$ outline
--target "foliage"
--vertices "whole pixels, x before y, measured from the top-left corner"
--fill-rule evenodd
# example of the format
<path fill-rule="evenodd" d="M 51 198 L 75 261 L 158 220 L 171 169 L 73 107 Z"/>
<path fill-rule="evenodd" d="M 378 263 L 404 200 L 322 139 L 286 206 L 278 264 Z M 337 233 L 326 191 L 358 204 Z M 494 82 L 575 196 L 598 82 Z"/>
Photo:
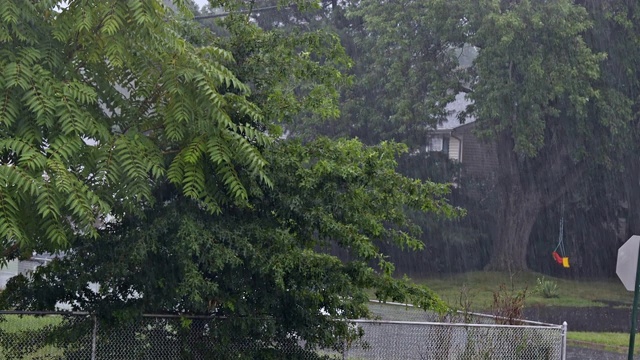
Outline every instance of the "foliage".
<path fill-rule="evenodd" d="M 344 90 L 341 121 L 333 124 L 327 129 L 320 128 L 323 132 L 335 135 L 348 135 L 360 137 L 366 143 L 372 144 L 382 140 L 391 140 L 404 142 L 414 149 L 426 142 L 425 134 L 437 124 L 446 120 L 448 114 L 444 106 L 453 100 L 460 83 L 467 75 L 465 71 L 457 69 L 458 63 L 454 49 L 458 47 L 460 38 L 451 30 L 455 29 L 457 9 L 446 1 L 434 0 L 430 1 L 404 1 L 382 2 L 376 1 L 344 2 L 344 12 L 347 22 L 343 24 L 342 35 L 350 56 L 354 57 L 355 65 L 353 72 L 355 78 L 354 85 Z M 447 39 L 439 37 L 446 31 L 453 38 Z"/>
<path fill-rule="evenodd" d="M 339 71 L 350 64 L 336 38 L 329 33 L 261 28 L 241 11 L 243 2 L 224 2 L 231 14 L 211 26 L 212 34 L 190 22 L 187 6 L 178 0 L 176 13 L 168 10 L 157 0 L 131 2 L 74 0 L 56 11 L 53 2 L 37 2 L 23 8 L 8 0 L 2 4 L 2 74 L 0 86 L 6 93 L 2 125 L 4 189 L 0 231 L 4 241 L 23 252 L 66 249 L 61 256 L 29 277 L 15 276 L 2 294 L 3 306 L 27 309 L 52 309 L 59 302 L 67 302 L 75 309 L 89 311 L 117 327 L 137 319 L 143 313 L 203 314 L 231 320 L 216 326 L 208 340 L 236 343 L 248 340 L 264 344 L 293 343 L 304 353 L 296 337 L 304 339 L 308 348 L 337 346 L 344 338 L 360 335 L 340 319 L 367 316 L 368 289 L 374 289 L 378 298 L 411 303 L 443 312 L 447 307 L 428 289 L 394 277 L 394 266 L 378 244 L 409 249 L 422 249 L 418 226 L 406 215 L 405 208 L 447 218 L 463 214 L 446 201 L 449 186 L 407 178 L 396 172 L 396 157 L 407 151 L 404 145 L 386 142 L 369 148 L 356 140 L 331 141 L 322 137 L 311 143 L 280 139 L 279 122 L 291 122 L 301 116 L 324 118 L 337 115 L 336 103 L 339 86 L 347 82 Z M 194 324 L 187 330 L 199 336 L 208 333 Z M 329 248 L 342 249 L 345 259 L 329 254 Z M 282 358 L 285 348 L 273 347 L 273 358 Z M 71 323 L 74 334 L 87 332 Z M 99 292 L 91 291 L 89 284 L 100 284 Z"/>
<path fill-rule="evenodd" d="M 11 280 L 2 295 L 5 306 L 23 309 L 52 309 L 59 300 L 71 303 L 74 309 L 96 312 L 100 317 L 122 321 L 146 312 L 201 314 L 266 321 L 262 339 L 283 339 L 295 333 L 312 346 L 332 347 L 351 331 L 344 322 L 334 320 L 367 316 L 368 289 L 374 289 L 379 299 L 413 303 L 421 307 L 443 311 L 447 308 L 429 289 L 392 277 L 394 268 L 375 244 L 380 241 L 408 248 L 420 248 L 424 245 L 414 237 L 418 230 L 405 215 L 404 207 L 419 209 L 433 215 L 451 217 L 460 213 L 444 201 L 449 189 L 445 186 L 406 178 L 395 172 L 395 157 L 405 146 L 388 143 L 369 148 L 355 140 L 334 142 L 326 138 L 304 146 L 296 141 L 284 141 L 269 148 L 265 155 L 269 163 L 268 175 L 276 185 L 272 188 L 256 180 L 249 189 L 251 207 L 228 205 L 219 215 L 204 211 L 196 201 L 182 195 L 168 181 L 154 190 L 155 202 L 140 215 L 131 214 L 99 231 L 100 237 L 79 236 L 72 251 L 35 272 L 31 278 L 20 276 Z M 254 336 L 250 327 L 232 327 L 232 322 L 220 332 L 237 340 Z M 334 245 L 347 253 L 345 262 L 323 251 Z M 100 291 L 96 294 L 88 288 L 88 283 L 100 283 Z"/>
<path fill-rule="evenodd" d="M 342 2 L 346 21 L 334 24 L 341 32 L 349 54 L 354 58 L 354 86 L 343 90 L 341 121 L 314 127 L 305 121 L 295 131 L 304 132 L 315 131 L 333 136 L 354 135 L 371 144 L 387 139 L 404 142 L 416 153 L 425 145 L 429 131 L 443 121 L 455 121 L 445 107 L 461 93 L 466 93 L 471 105 L 458 117 L 461 122 L 472 116 L 485 140 L 497 142 L 503 173 L 498 177 L 505 184 L 495 192 L 500 197 L 496 209 L 492 209 L 497 229 L 492 261 L 493 267 L 526 267 L 526 246 L 513 243 L 521 239 L 528 242 L 531 224 L 523 224 L 522 218 L 534 221 L 541 208 L 551 203 L 578 178 L 587 159 L 610 164 L 615 155 L 611 153 L 623 144 L 606 140 L 629 129 L 629 102 L 600 82 L 606 58 L 602 50 L 592 47 L 585 35 L 592 28 L 591 15 L 584 7 L 569 0 L 538 1 L 446 1 L 433 0 L 421 2 L 409 1 L 378 2 L 374 1 Z M 525 195 L 533 205 L 506 209 L 509 204 L 526 204 Z M 523 215 L 530 207 L 532 214 Z M 612 116 L 618 112 L 624 116 Z"/>
<path fill-rule="evenodd" d="M 581 35 L 592 26 L 585 9 L 567 0 L 557 0 L 546 2 L 524 0 L 502 4 L 492 1 L 480 2 L 473 10 L 470 26 L 473 32 L 470 42 L 481 49 L 474 64 L 478 72 L 478 79 L 470 96 L 475 103 L 474 112 L 483 128 L 492 134 L 507 130 L 514 141 L 514 152 L 534 158 L 552 135 L 562 136 L 553 119 L 563 117 L 563 129 L 577 139 L 590 139 L 593 124 L 586 122 L 590 105 L 607 106 L 597 90 L 594 81 L 600 76 L 599 64 L 606 56 L 592 52 Z M 613 121 L 616 127 L 624 124 L 625 118 L 601 119 L 602 123 Z M 572 146 L 586 146 L 584 142 Z M 576 147 L 575 151 L 585 151 Z"/>
<path fill-rule="evenodd" d="M 317 7 L 317 3 L 299 0 L 293 8 L 284 8 L 285 3 L 279 2 L 283 8 L 275 12 L 252 12 L 248 14 L 233 14 L 215 22 L 203 22 L 206 26 L 219 36 L 215 40 L 216 45 L 230 50 L 237 62 L 231 68 L 234 73 L 252 88 L 251 100 L 261 105 L 264 115 L 270 124 L 286 124 L 290 127 L 294 120 L 314 118 L 324 120 L 338 116 L 338 100 L 340 87 L 348 83 L 348 79 L 341 73 L 351 65 L 351 61 L 346 55 L 338 37 L 329 28 L 311 28 L 296 23 L 289 26 L 274 26 L 273 23 L 288 18 L 313 16 L 313 12 L 300 10 Z M 243 1 L 225 1 L 225 7 L 231 10 L 244 4 Z M 268 7 L 269 3 L 262 3 L 259 7 Z"/>
<path fill-rule="evenodd" d="M 12 245 L 24 252 L 65 248 L 71 235 L 78 232 L 98 236 L 94 224 L 105 220 L 107 214 L 118 218 L 153 204 L 153 184 L 167 179 L 189 198 L 198 200 L 203 208 L 217 213 L 226 202 L 246 203 L 248 196 L 243 177 L 256 177 L 269 184 L 263 170 L 265 162 L 256 147 L 265 145 L 271 140 L 258 130 L 263 118 L 259 110 L 245 98 L 251 89 L 236 78 L 226 66 L 234 62 L 231 53 L 215 46 L 194 47 L 181 36 L 182 26 L 158 0 L 146 0 L 129 2 L 76 0 L 67 2 L 67 7 L 60 9 L 56 0 L 31 2 L 3 0 L 0 6 L 0 90 L 2 100 L 0 107 L 0 235 L 5 249 Z M 179 8 L 185 11 L 181 1 L 175 1 Z"/>
<path fill-rule="evenodd" d="M 463 284 L 461 288 L 460 287 L 460 292 L 458 300 L 456 307 L 462 316 L 462 323 L 471 323 L 472 319 L 471 313 L 473 308 L 473 297 L 467 284 Z"/>
<path fill-rule="evenodd" d="M 499 285 L 498 289 L 493 291 L 493 304 L 492 308 L 498 324 L 502 324 L 515 325 L 520 324 L 520 319 L 522 319 L 522 314 L 525 304 L 527 288 L 520 290 L 516 290 L 513 284 L 510 289 L 503 283 Z"/>
<path fill-rule="evenodd" d="M 610 168 L 627 151 L 633 127 L 631 92 L 621 91 L 621 83 L 614 84 L 609 80 L 612 62 L 619 63 L 618 54 L 610 58 L 614 46 L 601 46 L 614 41 L 602 39 L 599 32 L 611 25 L 599 18 L 602 14 L 594 9 L 588 9 L 578 2 L 562 0 L 540 2 L 523 0 L 509 2 L 491 1 L 467 2 L 468 21 L 463 28 L 469 36 L 467 42 L 480 50 L 473 66 L 477 76 L 470 86 L 473 105 L 467 110 L 475 116 L 479 133 L 497 145 L 500 172 L 498 188 L 499 201 L 496 219 L 497 229 L 489 268 L 495 269 L 525 269 L 530 233 L 536 218 L 542 209 L 553 204 L 580 179 L 591 164 L 602 164 Z M 631 10 L 620 7 L 623 12 Z"/>
<path fill-rule="evenodd" d="M 538 214 L 556 201 L 582 177 L 593 176 L 584 172 L 596 164 L 607 171 L 628 168 L 624 197 L 638 198 L 633 182 L 638 176 L 636 153 L 638 98 L 638 20 L 637 7 L 628 1 L 558 0 L 546 1 L 440 0 L 379 2 L 366 0 L 335 2 L 332 8 L 315 17 L 299 17 L 292 11 L 265 19 L 264 23 L 283 24 L 283 28 L 328 26 L 337 29 L 348 54 L 354 59 L 352 87 L 343 89 L 340 121 L 318 123 L 307 120 L 293 123 L 293 133 L 313 138 L 319 133 L 331 136 L 357 136 L 368 144 L 390 139 L 408 144 L 412 153 L 422 148 L 428 132 L 438 123 L 450 119 L 445 107 L 457 94 L 466 93 L 472 104 L 461 115 L 461 120 L 475 120 L 479 135 L 498 146 L 500 184 L 492 184 L 498 202 L 489 206 L 495 226 L 491 266 L 497 269 L 525 268 L 531 229 Z M 640 224 L 638 207 L 631 205 L 629 211 L 634 229 Z M 463 205 L 473 207 L 474 199 L 470 196 Z M 466 195 L 474 191 L 461 188 Z"/>
<path fill-rule="evenodd" d="M 545 298 L 555 298 L 559 297 L 558 289 L 556 281 L 548 280 L 544 276 L 537 279 L 537 285 L 535 291 L 542 295 Z"/>

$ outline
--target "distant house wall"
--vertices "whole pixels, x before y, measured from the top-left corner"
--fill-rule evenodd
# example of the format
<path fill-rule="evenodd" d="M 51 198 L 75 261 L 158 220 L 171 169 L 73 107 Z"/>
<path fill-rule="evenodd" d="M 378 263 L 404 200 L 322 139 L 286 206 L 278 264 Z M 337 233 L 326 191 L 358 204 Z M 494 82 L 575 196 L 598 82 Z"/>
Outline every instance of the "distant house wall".
<path fill-rule="evenodd" d="M 461 139 L 461 150 L 460 160 L 462 164 L 463 174 L 478 177 L 482 177 L 486 178 L 495 176 L 498 166 L 497 154 L 495 144 L 481 141 L 473 132 L 475 126 L 475 122 L 456 127 L 452 132 L 452 139 L 456 138 Z"/>
<path fill-rule="evenodd" d="M 0 289 L 4 289 L 6 286 L 7 281 L 12 277 L 17 275 L 19 272 L 19 264 L 18 266 L 19 261 L 17 260 L 12 260 L 8 262 L 7 262 L 6 266 L 0 268 Z"/>
<path fill-rule="evenodd" d="M 36 268 L 41 265 L 41 262 L 28 260 L 23 260 L 18 262 L 18 272 L 25 275 L 31 272 L 35 271 Z"/>
<path fill-rule="evenodd" d="M 440 130 L 431 134 L 427 142 L 427 151 L 442 152 L 448 155 L 449 160 L 460 162 L 462 166 L 462 175 L 480 178 L 494 178 L 498 168 L 498 162 L 495 144 L 490 142 L 481 141 L 473 132 L 475 126 L 475 122 L 462 125 L 450 130 Z"/>
<path fill-rule="evenodd" d="M 0 291 L 6 288 L 7 281 L 11 278 L 20 274 L 27 275 L 32 272 L 36 270 L 36 268 L 42 265 L 47 263 L 50 259 L 37 258 L 33 258 L 28 260 L 12 260 L 7 263 L 5 267 L 0 268 Z"/>

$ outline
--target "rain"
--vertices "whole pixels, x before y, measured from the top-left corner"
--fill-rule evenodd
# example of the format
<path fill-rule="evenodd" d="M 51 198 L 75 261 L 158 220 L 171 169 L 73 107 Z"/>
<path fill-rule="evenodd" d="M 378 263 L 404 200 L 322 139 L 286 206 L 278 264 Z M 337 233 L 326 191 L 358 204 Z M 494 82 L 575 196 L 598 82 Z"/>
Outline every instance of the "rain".
<path fill-rule="evenodd" d="M 215 336 L 230 347 L 193 350 L 193 359 L 207 352 L 226 356 L 243 347 L 242 356 L 260 358 L 269 350 L 261 346 L 273 342 L 273 352 L 301 358 L 411 358 L 419 346 L 397 346 L 394 343 L 420 344 L 424 358 L 509 358 L 511 352 L 524 351 L 524 359 L 633 359 L 638 280 L 634 240 L 620 248 L 640 232 L 640 8 L 630 0 L 144 0 L 137 4 L 72 0 L 48 8 L 22 7 L 15 1 L 0 10 L 0 233 L 4 236 L 0 296 L 4 311 L 51 311 L 51 315 L 87 317 L 85 327 L 93 327 L 92 359 L 99 350 L 100 327 L 130 317 L 142 321 L 131 333 L 191 330 L 188 336 Z M 80 328 L 67 318 L 47 326 Z M 38 24 L 37 32 L 22 29 L 22 23 Z M 184 318 L 184 328 L 178 330 L 177 318 Z M 62 307 L 75 315 L 54 313 Z"/>

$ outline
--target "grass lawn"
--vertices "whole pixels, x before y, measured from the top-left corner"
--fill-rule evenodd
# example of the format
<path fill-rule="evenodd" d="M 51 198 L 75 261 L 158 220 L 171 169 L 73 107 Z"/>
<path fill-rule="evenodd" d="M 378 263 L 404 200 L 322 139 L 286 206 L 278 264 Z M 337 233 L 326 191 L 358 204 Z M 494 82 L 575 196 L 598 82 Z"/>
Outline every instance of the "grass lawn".
<path fill-rule="evenodd" d="M 631 305 L 633 294 L 627 291 L 620 282 L 615 279 L 598 281 L 579 281 L 560 279 L 544 276 L 546 280 L 551 280 L 557 283 L 559 298 L 545 298 L 536 292 L 537 280 L 544 275 L 530 272 L 511 275 L 504 273 L 479 271 L 435 278 L 418 279 L 413 281 L 429 286 L 450 305 L 456 307 L 460 307 L 460 300 L 463 293 L 463 288 L 467 289 L 467 297 L 470 301 L 472 310 L 483 310 L 491 308 L 493 301 L 493 294 L 500 284 L 504 284 L 510 289 L 521 290 L 527 288 L 526 306 L 569 306 L 574 307 L 603 306 L 605 301 Z"/>
<path fill-rule="evenodd" d="M 10 333 L 15 333 L 26 330 L 34 330 L 39 329 L 48 325 L 55 325 L 60 324 L 61 320 L 62 320 L 60 316 L 36 316 L 28 315 L 24 316 L 14 315 L 6 315 L 2 316 L 3 321 L 0 321 L 0 329 L 1 329 Z"/>
<path fill-rule="evenodd" d="M 602 349 L 625 354 L 628 353 L 629 337 L 628 333 L 596 332 L 573 332 L 569 331 L 568 333 L 567 340 L 569 345 L 574 345 Z M 636 339 L 634 347 L 634 354 L 640 354 L 640 340 L 639 342 L 640 335 L 636 335 Z"/>
<path fill-rule="evenodd" d="M 3 315 L 0 324 L 0 329 L 7 332 L 11 336 L 10 334 L 17 334 L 23 331 L 30 330 L 37 330 L 49 325 L 58 325 L 62 320 L 60 316 L 36 316 L 28 315 L 24 316 L 12 315 Z M 63 351 L 55 346 L 47 345 L 40 349 L 21 358 L 26 360 L 33 359 L 42 359 L 46 358 L 51 359 L 55 359 L 59 358 L 63 355 Z M 4 359 L 6 355 L 5 353 L 6 349 L 0 347 L 0 359 Z"/>

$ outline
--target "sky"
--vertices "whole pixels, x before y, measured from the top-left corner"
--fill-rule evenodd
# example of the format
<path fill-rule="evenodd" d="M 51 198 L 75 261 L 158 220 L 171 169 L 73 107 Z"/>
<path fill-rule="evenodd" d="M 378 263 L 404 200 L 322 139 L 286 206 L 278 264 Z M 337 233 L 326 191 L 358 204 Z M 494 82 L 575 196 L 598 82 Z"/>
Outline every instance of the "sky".
<path fill-rule="evenodd" d="M 208 0 L 194 0 L 194 1 L 197 5 L 201 7 L 207 4 L 208 4 Z"/>

